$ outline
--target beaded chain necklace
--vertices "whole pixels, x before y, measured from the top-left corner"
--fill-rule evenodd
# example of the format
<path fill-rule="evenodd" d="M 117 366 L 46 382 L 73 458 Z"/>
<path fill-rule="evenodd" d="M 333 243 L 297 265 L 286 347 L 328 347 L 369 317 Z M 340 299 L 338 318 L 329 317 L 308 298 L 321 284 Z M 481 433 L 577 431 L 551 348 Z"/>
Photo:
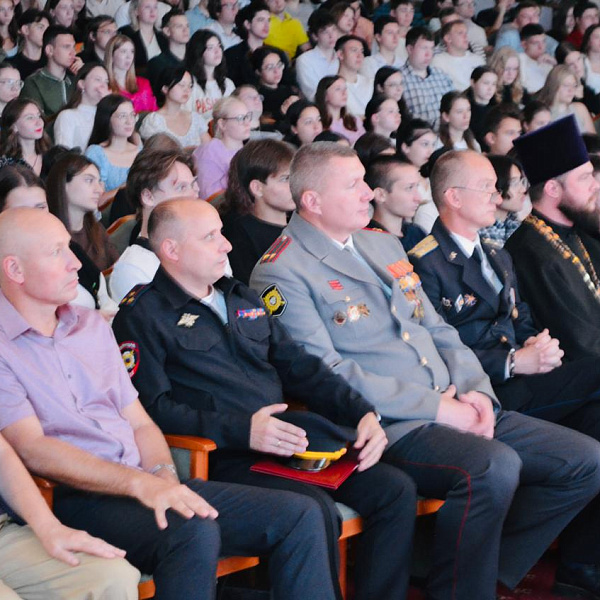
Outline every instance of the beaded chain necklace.
<path fill-rule="evenodd" d="M 578 235 L 575 234 L 576 241 L 581 250 L 586 265 L 584 266 L 581 261 L 562 240 L 556 232 L 541 219 L 531 214 L 527 216 L 524 222 L 530 225 L 555 249 L 561 254 L 562 258 L 572 263 L 579 271 L 585 284 L 592 293 L 597 301 L 600 302 L 600 279 L 599 279 L 588 252 Z"/>

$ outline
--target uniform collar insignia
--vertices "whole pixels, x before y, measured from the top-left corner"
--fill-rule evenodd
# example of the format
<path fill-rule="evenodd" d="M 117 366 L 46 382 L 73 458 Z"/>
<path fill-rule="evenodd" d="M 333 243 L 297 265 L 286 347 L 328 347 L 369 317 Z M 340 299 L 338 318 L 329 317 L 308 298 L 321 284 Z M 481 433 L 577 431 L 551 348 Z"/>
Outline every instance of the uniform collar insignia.
<path fill-rule="evenodd" d="M 199 316 L 200 315 L 195 315 L 188 313 L 184 313 L 180 318 L 177 324 L 179 326 L 189 328 L 193 327 L 195 323 Z"/>

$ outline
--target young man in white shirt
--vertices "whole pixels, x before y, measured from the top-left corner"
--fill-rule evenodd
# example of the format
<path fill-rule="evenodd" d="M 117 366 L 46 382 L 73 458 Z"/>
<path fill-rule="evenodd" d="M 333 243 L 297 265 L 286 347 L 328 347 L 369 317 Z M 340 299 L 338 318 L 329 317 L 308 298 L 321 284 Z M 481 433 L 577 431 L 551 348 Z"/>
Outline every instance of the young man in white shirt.
<path fill-rule="evenodd" d="M 467 25 L 461 21 L 453 21 L 443 26 L 441 33 L 442 38 L 446 47 L 446 51 L 435 55 L 432 62 L 432 66 L 436 67 L 447 74 L 452 80 L 454 88 L 459 91 L 463 91 L 469 87 L 471 74 L 476 67 L 486 64 L 484 59 L 468 50 L 469 45 Z"/>
<path fill-rule="evenodd" d="M 206 28 L 218 34 L 225 50 L 235 45 L 239 44 L 242 40 L 234 31 L 235 21 L 239 8 L 239 4 L 238 0 L 209 0 L 208 5 L 208 10 L 211 17 L 216 21 Z"/>
<path fill-rule="evenodd" d="M 363 64 L 365 55 L 367 52 L 366 44 L 363 39 L 352 35 L 341 36 L 337 42 L 335 48 L 340 62 L 339 75 L 346 81 L 348 94 L 347 107 L 348 111 L 355 116 L 360 117 L 364 117 L 366 105 L 372 96 L 373 90 L 373 81 L 364 76 L 359 72 Z"/>
<path fill-rule="evenodd" d="M 406 62 L 396 54 L 400 39 L 400 27 L 394 17 L 388 16 L 383 16 L 376 20 L 374 26 L 374 36 L 378 46 L 378 51 L 365 58 L 361 70 L 361 74 L 372 80 L 377 72 L 381 67 L 387 66 L 399 68 Z"/>
<path fill-rule="evenodd" d="M 309 35 L 316 44 L 314 48 L 300 55 L 296 61 L 296 77 L 303 94 L 309 101 L 314 101 L 314 96 L 319 82 L 324 76 L 334 75 L 338 72 L 340 64 L 335 48 L 336 43 L 339 37 L 339 31 L 336 26 L 335 20 L 329 12 L 324 10 L 316 10 L 310 16 L 308 22 Z"/>
<path fill-rule="evenodd" d="M 475 0 L 453 0 L 453 5 L 457 13 L 467 26 L 467 32 L 468 42 L 475 53 L 485 59 L 485 50 L 488 45 L 487 37 L 484 29 L 472 21 L 475 14 Z"/>
<path fill-rule="evenodd" d="M 543 86 L 549 73 L 554 66 L 545 60 L 546 36 L 544 30 L 540 25 L 534 24 L 526 25 L 520 32 L 521 42 L 524 52 L 519 54 L 521 82 L 523 87 L 531 94 L 538 92 Z"/>

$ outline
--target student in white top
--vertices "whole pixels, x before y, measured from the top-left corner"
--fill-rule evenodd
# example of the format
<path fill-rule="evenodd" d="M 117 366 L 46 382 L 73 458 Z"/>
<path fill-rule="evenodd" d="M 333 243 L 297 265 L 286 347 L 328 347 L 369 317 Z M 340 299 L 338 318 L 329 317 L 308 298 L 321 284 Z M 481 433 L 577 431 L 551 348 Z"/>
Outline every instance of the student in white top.
<path fill-rule="evenodd" d="M 453 0 L 453 5 L 456 12 L 467 27 L 467 35 L 469 44 L 475 53 L 482 58 L 485 58 L 485 49 L 489 46 L 485 30 L 480 26 L 473 22 L 473 18 L 475 15 L 475 10 L 476 0 Z"/>
<path fill-rule="evenodd" d="M 78 73 L 75 90 L 69 102 L 58 115 L 54 124 L 54 140 L 57 145 L 62 145 L 70 149 L 77 147 L 83 152 L 87 147 L 93 126 L 98 102 L 109 93 L 109 81 L 108 74 L 104 66 L 99 63 L 86 63 Z"/>
<path fill-rule="evenodd" d="M 348 95 L 347 108 L 354 116 L 362 118 L 365 113 L 366 105 L 372 96 L 373 86 L 373 80 L 366 77 L 359 72 L 362 66 L 365 55 L 368 51 L 366 44 L 363 39 L 352 35 L 347 35 L 338 39 L 335 47 L 340 63 L 339 74 L 346 82 Z"/>
<path fill-rule="evenodd" d="M 461 21 L 453 21 L 444 25 L 441 31 L 441 35 L 446 47 L 446 51 L 433 56 L 432 66 L 437 68 L 444 72 L 451 78 L 454 88 L 459 91 L 465 91 L 470 85 L 470 79 L 472 71 L 477 67 L 485 64 L 485 59 L 480 56 L 473 53 L 468 50 L 469 42 L 467 35 L 467 27 L 465 23 Z"/>
<path fill-rule="evenodd" d="M 378 50 L 371 55 L 365 58 L 360 72 L 369 79 L 373 80 L 377 71 L 382 67 L 387 66 L 399 68 L 406 62 L 396 54 L 400 38 L 400 27 L 395 18 L 388 16 L 384 16 L 379 18 L 375 21 L 374 28 L 374 36 L 378 46 Z"/>
<path fill-rule="evenodd" d="M 523 27 L 520 34 L 522 47 L 524 51 L 518 55 L 520 63 L 521 83 L 523 87 L 530 94 L 537 93 L 543 86 L 549 73 L 554 65 L 548 60 L 548 56 L 545 52 L 545 33 L 542 27 L 536 24 L 531 24 Z"/>
<path fill-rule="evenodd" d="M 221 41 L 225 50 L 240 43 L 242 41 L 241 37 L 236 34 L 234 30 L 236 17 L 238 13 L 240 4 L 238 0 L 208 0 L 207 8 L 210 16 L 215 21 L 209 24 L 207 28 L 219 35 Z"/>
<path fill-rule="evenodd" d="M 211 120 L 214 104 L 221 98 L 230 96 L 235 87 L 232 81 L 225 76 L 227 71 L 223 53 L 223 47 L 218 36 L 209 30 L 199 30 L 192 37 L 187 45 L 185 61 L 186 68 L 194 76 L 194 84 L 191 97 L 188 103 L 188 108 L 200 114 L 207 123 Z"/>
<path fill-rule="evenodd" d="M 391 8 L 390 12 L 390 16 L 394 17 L 400 27 L 399 36 L 399 43 L 396 51 L 397 59 L 403 64 L 407 61 L 408 55 L 406 48 L 406 36 L 411 27 L 415 11 L 413 0 L 391 0 L 390 4 Z"/>
<path fill-rule="evenodd" d="M 314 48 L 300 55 L 296 60 L 296 77 L 303 94 L 308 100 L 313 101 L 318 83 L 323 77 L 336 74 L 339 69 L 339 61 L 335 49 L 335 45 L 339 37 L 339 31 L 333 17 L 327 10 L 316 10 L 311 15 L 308 21 L 308 32 L 312 42 L 316 44 Z"/>

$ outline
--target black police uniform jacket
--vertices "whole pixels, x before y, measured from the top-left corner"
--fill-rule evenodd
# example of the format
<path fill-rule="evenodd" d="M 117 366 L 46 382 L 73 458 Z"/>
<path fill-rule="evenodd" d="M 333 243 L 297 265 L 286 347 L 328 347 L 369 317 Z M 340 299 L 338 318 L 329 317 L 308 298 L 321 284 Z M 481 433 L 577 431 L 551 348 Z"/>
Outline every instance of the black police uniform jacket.
<path fill-rule="evenodd" d="M 260 408 L 283 401 L 284 396 L 302 401 L 313 411 L 342 426 L 356 427 L 361 418 L 375 408 L 316 357 L 291 340 L 283 327 L 266 312 L 257 294 L 235 279 L 223 278 L 214 285 L 225 294 L 229 324 L 225 325 L 213 310 L 188 294 L 160 268 L 151 284 L 136 287 L 123 300 L 112 326 L 126 364 L 144 407 L 163 432 L 170 434 L 202 435 L 213 439 L 220 449 L 248 450 L 251 417 Z"/>
<path fill-rule="evenodd" d="M 438 217 L 429 236 L 409 252 L 409 258 L 421 279 L 424 290 L 439 314 L 458 331 L 462 341 L 474 351 L 494 386 L 505 381 L 507 359 L 510 350 L 520 348 L 524 341 L 538 332 L 534 325 L 527 305 L 520 300 L 515 273 L 510 255 L 500 247 L 482 239 L 482 248 L 503 285 L 502 289 L 498 295 L 483 276 L 480 265 L 473 259 L 467 258 Z"/>

